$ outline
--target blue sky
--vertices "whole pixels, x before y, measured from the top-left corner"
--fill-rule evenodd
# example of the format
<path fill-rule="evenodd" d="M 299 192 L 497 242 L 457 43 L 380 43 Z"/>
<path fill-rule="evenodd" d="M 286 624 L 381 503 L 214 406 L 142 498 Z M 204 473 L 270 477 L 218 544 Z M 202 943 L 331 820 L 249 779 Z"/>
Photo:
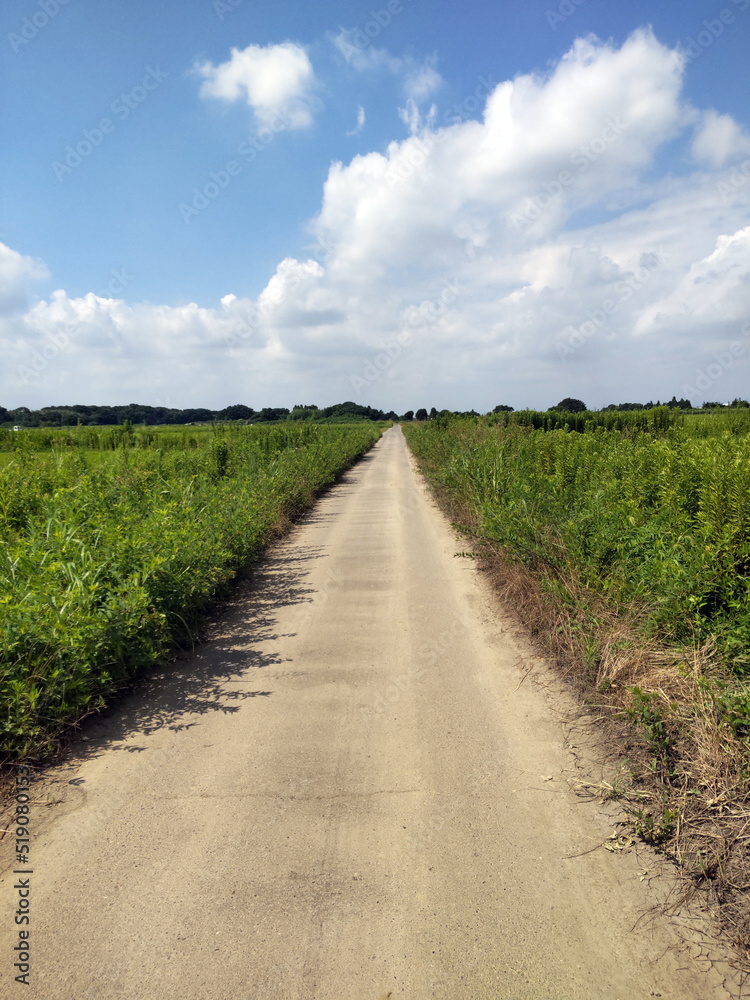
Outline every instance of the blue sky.
<path fill-rule="evenodd" d="M 749 0 L 616 5 L 605 0 L 444 3 L 403 0 L 373 4 L 219 0 L 99 2 L 92 0 L 6 0 L 2 13 L 2 200 L 0 204 L 0 403 L 6 406 L 130 402 L 217 406 L 240 401 L 256 406 L 353 400 L 399 410 L 424 406 L 488 409 L 499 402 L 544 407 L 572 394 L 594 405 L 688 394 L 696 402 L 747 395 L 750 306 Z"/>

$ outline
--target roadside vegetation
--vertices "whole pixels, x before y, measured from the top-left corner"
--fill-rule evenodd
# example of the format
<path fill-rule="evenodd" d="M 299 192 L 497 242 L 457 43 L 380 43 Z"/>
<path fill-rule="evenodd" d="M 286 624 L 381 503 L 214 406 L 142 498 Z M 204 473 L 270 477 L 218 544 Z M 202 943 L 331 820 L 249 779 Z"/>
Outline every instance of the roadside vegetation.
<path fill-rule="evenodd" d="M 740 406 L 695 414 L 673 407 L 654 407 L 640 411 L 513 413 L 508 407 L 483 417 L 458 417 L 445 413 L 430 420 L 402 425 L 411 449 L 455 523 L 473 536 L 485 565 L 510 607 L 514 607 L 588 701 L 609 719 L 628 761 L 626 782 L 601 786 L 607 797 L 622 799 L 632 830 L 670 856 L 682 870 L 686 894 L 705 889 L 748 963 L 750 959 L 750 490 L 750 409 Z"/>
<path fill-rule="evenodd" d="M 181 428 L 85 427 L 63 431 L 33 430 L 0 433 L 0 619 L 0 756 L 6 760 L 52 753 L 61 730 L 104 705 L 106 698 L 179 645 L 190 645 L 205 611 L 226 592 L 232 580 L 253 566 L 265 546 L 377 441 L 383 427 L 372 422 L 330 426 L 307 422 L 274 426 Z"/>

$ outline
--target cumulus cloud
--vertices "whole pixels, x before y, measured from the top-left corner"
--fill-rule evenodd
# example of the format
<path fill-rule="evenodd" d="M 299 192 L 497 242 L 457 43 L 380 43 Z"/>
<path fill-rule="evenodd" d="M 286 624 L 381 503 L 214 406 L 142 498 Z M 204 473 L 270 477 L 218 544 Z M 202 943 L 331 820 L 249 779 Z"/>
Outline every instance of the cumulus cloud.
<path fill-rule="evenodd" d="M 682 113 L 680 103 L 681 57 L 660 45 L 649 32 L 640 32 L 618 50 L 590 39 L 579 41 L 548 79 L 525 75 L 498 85 L 487 99 L 482 122 L 467 120 L 444 126 L 421 121 L 409 104 L 404 115 L 414 134 L 402 143 L 392 142 L 385 153 L 355 157 L 349 165 L 333 164 L 324 189 L 323 206 L 317 222 L 318 234 L 333 235 L 342 256 L 359 261 L 364 254 L 377 254 L 401 264 L 405 258 L 422 260 L 425 268 L 439 266 L 448 253 L 461 254 L 465 245 L 452 236 L 457 226 L 474 225 L 484 231 L 484 241 L 498 249 L 516 250 L 556 232 L 577 211 L 634 182 L 662 143 L 677 133 Z"/>
<path fill-rule="evenodd" d="M 721 115 L 711 109 L 702 116 L 692 146 L 693 155 L 700 162 L 714 168 L 722 167 L 731 160 L 750 153 L 750 137 L 738 125 L 730 115 Z"/>
<path fill-rule="evenodd" d="M 112 393 L 140 397 L 168 381 L 202 386 L 201 405 L 244 399 L 252 405 L 273 405 L 308 397 L 322 403 L 350 397 L 400 411 L 424 405 L 487 409 L 499 402 L 545 407 L 570 394 L 597 406 L 613 401 L 671 396 L 712 360 L 710 352 L 747 339 L 750 300 L 750 182 L 725 200 L 716 189 L 721 176 L 708 165 L 682 177 L 653 177 L 661 145 L 679 136 L 689 150 L 695 113 L 681 95 L 684 59 L 644 29 L 619 46 L 581 38 L 547 75 L 529 74 L 480 90 L 440 118 L 420 116 L 416 101 L 406 106 L 410 135 L 380 151 L 332 164 L 323 191 L 320 211 L 310 225 L 318 259 L 282 261 L 256 300 L 226 294 L 217 308 L 132 305 L 94 296 L 71 300 L 62 292 L 0 326 L 3 354 L 17 366 L 75 322 L 82 333 L 29 383 L 49 387 L 61 379 L 112 386 Z M 747 363 L 744 354 L 724 373 L 712 399 L 746 394 Z"/>
<path fill-rule="evenodd" d="M 29 289 L 32 282 L 49 276 L 49 272 L 43 262 L 21 254 L 0 242 L 0 316 L 20 311 L 27 307 Z"/>
<path fill-rule="evenodd" d="M 233 308 L 205 309 L 192 302 L 180 307 L 127 303 L 120 299 L 100 297 L 92 293 L 71 299 L 63 290 L 56 290 L 49 299 L 39 301 L 23 316 L 0 322 L 0 347 L 6 362 L 4 373 L 4 397 L 17 405 L 48 405 L 51 397 L 59 401 L 90 399 L 93 385 L 102 400 L 154 399 L 173 395 L 176 387 L 183 387 L 183 405 L 191 405 L 187 399 L 214 394 L 218 398 L 226 391 L 240 399 L 247 394 L 241 383 L 257 365 L 263 372 L 270 372 L 276 352 L 267 332 L 260 332 L 247 304 L 237 303 Z M 249 366 L 232 358 L 232 337 L 245 348 L 244 359 L 254 358 Z"/>
<path fill-rule="evenodd" d="M 714 250 L 704 258 L 691 264 L 687 273 L 667 296 L 651 304 L 643 313 L 635 326 L 636 334 L 661 330 L 668 326 L 678 325 L 682 330 L 714 328 L 720 323 L 739 329 L 743 321 L 750 318 L 750 225 L 732 234 L 718 236 Z"/>
<path fill-rule="evenodd" d="M 207 62 L 197 65 L 196 70 L 204 79 L 200 91 L 202 97 L 211 97 L 231 102 L 244 99 L 253 110 L 259 121 L 264 124 L 286 118 L 290 129 L 309 126 L 312 120 L 311 95 L 317 83 L 313 68 L 304 47 L 291 42 L 284 43 L 266 46 L 250 45 L 243 49 L 232 48 L 230 59 L 217 65 Z"/>

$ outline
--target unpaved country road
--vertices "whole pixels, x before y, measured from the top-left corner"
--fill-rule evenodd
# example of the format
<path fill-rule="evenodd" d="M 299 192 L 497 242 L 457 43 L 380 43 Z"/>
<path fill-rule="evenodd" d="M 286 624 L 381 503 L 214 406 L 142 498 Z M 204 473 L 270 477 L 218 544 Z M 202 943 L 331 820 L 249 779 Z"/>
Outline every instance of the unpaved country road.
<path fill-rule="evenodd" d="M 15 875 L 5 870 L 0 888 L 0 994 L 52 1000 L 360 1000 L 443 998 L 448 1000 L 645 1000 L 653 996 L 707 1000 L 726 996 L 716 973 L 701 973 L 687 955 L 662 954 L 673 939 L 663 925 L 631 927 L 652 900 L 635 853 L 617 856 L 600 849 L 572 859 L 604 840 L 613 829 L 600 807 L 575 797 L 563 778 L 572 768 L 561 725 L 540 685 L 522 677 L 533 653 L 507 630 L 472 560 L 453 557 L 460 546 L 415 474 L 400 429 L 396 426 L 271 554 L 236 603 L 214 623 L 208 643 L 124 700 L 117 712 L 92 724 L 70 761 L 35 786 L 36 804 L 32 810 L 31 987 L 13 983 Z M 6 837 L 4 863 L 12 864 Z"/>

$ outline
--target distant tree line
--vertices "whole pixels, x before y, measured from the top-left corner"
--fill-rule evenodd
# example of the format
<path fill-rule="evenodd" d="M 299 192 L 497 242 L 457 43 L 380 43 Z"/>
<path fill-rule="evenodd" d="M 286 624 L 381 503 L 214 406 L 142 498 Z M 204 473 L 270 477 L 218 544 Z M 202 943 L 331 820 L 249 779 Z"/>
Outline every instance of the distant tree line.
<path fill-rule="evenodd" d="M 265 407 L 257 411 L 244 404 L 234 404 L 219 410 L 204 408 L 182 409 L 133 403 L 119 406 L 91 405 L 50 406 L 35 410 L 24 407 L 9 409 L 0 406 L 0 424 L 28 427 L 67 427 L 79 425 L 172 425 L 238 421 L 252 424 L 305 420 L 322 422 L 383 421 L 422 421 L 448 416 L 480 416 L 475 410 L 457 411 L 420 408 L 415 411 L 409 410 L 400 416 L 394 411 L 385 411 L 349 401 L 321 408 L 314 404 L 297 404 L 290 410 L 284 407 Z M 610 404 L 598 412 L 650 410 L 664 406 L 673 409 L 692 410 L 690 400 L 673 398 L 667 402 L 630 403 Z M 567 397 L 546 411 L 578 414 L 589 411 L 581 399 Z M 730 403 L 704 402 L 701 410 L 750 407 L 749 401 L 737 398 Z M 515 412 L 512 406 L 500 404 L 492 409 L 494 414 Z"/>
<path fill-rule="evenodd" d="M 385 411 L 348 401 L 323 408 L 313 405 L 295 405 L 291 411 L 284 407 L 266 407 L 257 411 L 245 404 L 234 404 L 219 410 L 204 408 L 179 409 L 161 406 L 150 406 L 134 403 L 117 406 L 77 405 L 46 407 L 36 410 L 23 407 L 8 409 L 0 406 L 0 423 L 29 427 L 44 427 L 90 425 L 171 425 L 237 421 L 249 423 L 268 423 L 289 420 L 304 420 L 349 422 L 360 420 L 383 421 L 400 419 L 394 411 Z"/>
<path fill-rule="evenodd" d="M 532 411 L 538 412 L 579 414 L 589 412 L 617 412 L 654 410 L 663 407 L 672 409 L 693 410 L 690 400 L 673 396 L 671 400 L 663 402 L 629 403 L 610 404 L 597 411 L 589 411 L 587 405 L 581 400 L 568 396 L 546 411 Z M 429 412 L 424 408 L 417 410 L 415 416 L 410 410 L 400 419 L 405 420 L 426 420 L 451 414 L 459 416 L 477 415 L 474 410 L 460 412 L 443 409 L 439 411 L 433 407 Z M 704 402 L 700 410 L 750 407 L 750 402 L 736 397 L 731 403 Z M 504 404 L 499 404 L 490 411 L 494 414 L 515 412 L 514 407 Z"/>
<path fill-rule="evenodd" d="M 618 412 L 652 410 L 664 406 L 673 409 L 689 410 L 693 409 L 690 399 L 673 397 L 663 403 L 659 400 L 645 403 L 629 403 L 609 404 L 597 412 Z M 576 413 L 588 412 L 588 408 L 583 400 L 567 397 L 554 406 L 550 407 L 548 412 L 553 411 Z M 731 403 L 724 404 L 716 402 L 704 402 L 699 409 L 704 410 L 726 408 L 737 408 L 750 407 L 750 402 L 736 397 Z M 506 405 L 499 405 L 494 408 L 493 413 L 505 412 L 514 412 L 514 408 Z"/>

